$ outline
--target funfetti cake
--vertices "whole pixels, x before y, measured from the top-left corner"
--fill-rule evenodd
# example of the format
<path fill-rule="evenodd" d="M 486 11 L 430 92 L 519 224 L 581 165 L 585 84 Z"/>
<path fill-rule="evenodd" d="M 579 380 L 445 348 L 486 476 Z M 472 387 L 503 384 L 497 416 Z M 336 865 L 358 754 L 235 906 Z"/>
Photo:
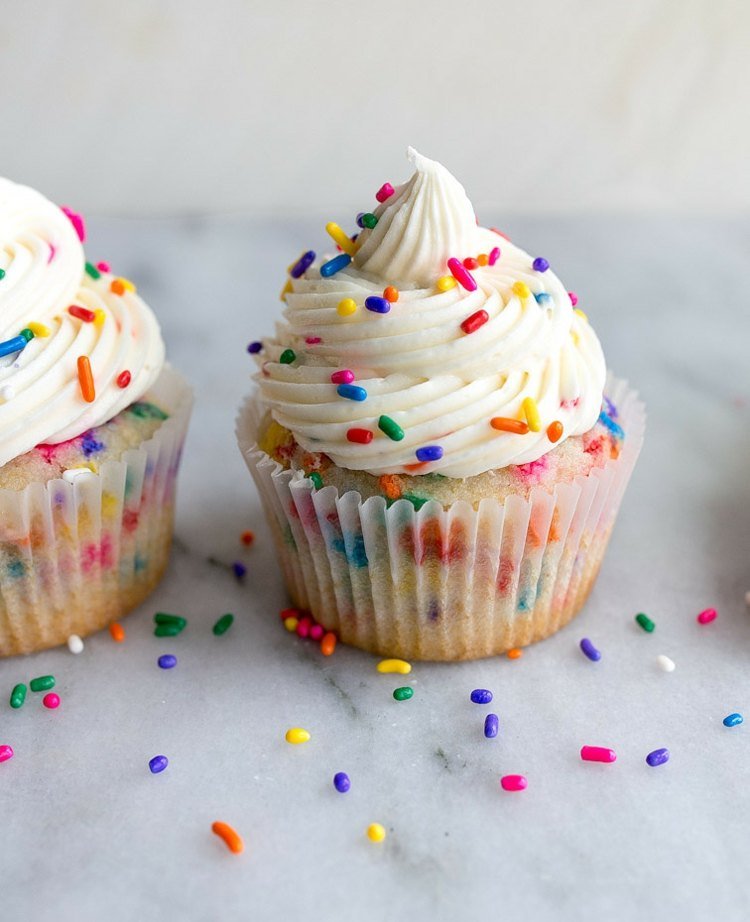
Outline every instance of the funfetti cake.
<path fill-rule="evenodd" d="M 293 263 L 282 296 L 286 306 L 275 336 L 249 345 L 258 359 L 257 390 L 241 409 L 237 436 L 269 516 L 291 599 L 344 641 L 383 654 L 446 660 L 487 656 L 542 639 L 569 621 L 582 606 L 598 572 L 620 502 L 643 440 L 644 410 L 625 383 L 608 377 L 600 343 L 586 316 L 543 256 L 528 255 L 497 231 L 480 226 L 463 188 L 445 168 L 409 149 L 414 175 L 397 189 L 385 183 L 372 210 L 357 215 L 358 233 L 350 237 L 335 223 L 326 227 L 341 251 L 320 259 L 310 250 Z"/>
<path fill-rule="evenodd" d="M 78 213 L 56 206 L 32 189 L 0 178 L 0 655 L 28 652 L 65 642 L 70 635 L 83 636 L 113 621 L 144 599 L 164 573 L 171 541 L 175 479 L 191 406 L 191 392 L 185 381 L 164 363 L 165 349 L 157 320 L 129 280 L 113 275 L 107 265 L 84 260 L 85 223 Z"/>

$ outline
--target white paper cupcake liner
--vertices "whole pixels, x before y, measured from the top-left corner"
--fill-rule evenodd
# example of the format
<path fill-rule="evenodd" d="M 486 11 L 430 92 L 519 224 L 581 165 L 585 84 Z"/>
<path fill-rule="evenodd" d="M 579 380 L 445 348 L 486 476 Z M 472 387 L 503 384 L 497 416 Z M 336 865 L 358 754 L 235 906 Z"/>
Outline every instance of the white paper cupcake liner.
<path fill-rule="evenodd" d="M 582 606 L 598 572 L 625 488 L 643 443 L 645 407 L 624 381 L 608 376 L 606 392 L 616 406 L 625 437 L 619 457 L 569 483 L 559 483 L 552 492 L 536 487 L 527 498 L 483 499 L 476 510 L 463 501 L 446 508 L 432 500 L 417 511 L 408 500 L 398 500 L 389 507 L 381 496 L 362 500 L 358 492 L 339 493 L 333 485 L 319 490 L 301 472 L 286 470 L 257 447 L 256 438 L 265 409 L 256 394 L 243 403 L 237 421 L 237 437 L 244 458 L 255 481 L 272 530 L 288 590 L 296 606 L 310 611 L 316 620 L 347 643 L 381 654 L 415 659 L 454 660 L 494 655 L 546 637 L 567 623 Z"/>
<path fill-rule="evenodd" d="M 176 477 L 192 406 L 192 392 L 184 377 L 167 365 L 153 387 L 144 397 L 170 414 L 151 438 L 134 449 L 124 452 L 120 460 L 103 462 L 98 473 L 85 474 L 70 482 L 62 479 L 32 484 L 20 492 L 0 488 L 0 656 L 33 651 L 65 642 L 72 633 L 83 636 L 104 627 L 141 602 L 157 584 L 167 564 L 171 541 Z"/>

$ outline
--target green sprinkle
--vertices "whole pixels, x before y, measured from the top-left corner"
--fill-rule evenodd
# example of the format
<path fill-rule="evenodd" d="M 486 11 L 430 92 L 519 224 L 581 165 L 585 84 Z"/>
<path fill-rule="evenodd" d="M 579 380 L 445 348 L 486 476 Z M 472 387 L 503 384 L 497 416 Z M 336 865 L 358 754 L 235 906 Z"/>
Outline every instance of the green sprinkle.
<path fill-rule="evenodd" d="M 50 675 L 45 675 L 34 678 L 30 681 L 29 685 L 32 692 L 46 691 L 53 688 L 56 685 L 54 676 Z"/>
<path fill-rule="evenodd" d="M 368 229 L 373 229 L 377 225 L 378 221 L 377 216 L 372 213 L 364 213 L 361 218 L 361 222 L 363 226 Z"/>
<path fill-rule="evenodd" d="M 179 635 L 185 627 L 177 624 L 156 624 L 154 631 L 154 635 L 157 637 L 173 637 Z"/>
<path fill-rule="evenodd" d="M 378 424 L 379 429 L 387 436 L 394 441 L 401 441 L 404 437 L 404 431 L 394 420 L 387 416 L 383 415 L 379 417 Z"/>
<path fill-rule="evenodd" d="M 25 328 L 20 331 L 19 335 L 25 339 L 27 343 L 34 339 L 34 334 L 29 328 Z"/>
<path fill-rule="evenodd" d="M 393 696 L 395 700 L 400 701 L 408 700 L 412 698 L 414 693 L 414 688 L 407 686 L 396 688 L 393 692 Z"/>
<path fill-rule="evenodd" d="M 234 620 L 234 614 L 228 613 L 219 618 L 213 626 L 213 632 L 215 636 L 220 636 L 227 632 L 232 625 Z"/>
<path fill-rule="evenodd" d="M 187 621 L 184 617 L 163 612 L 157 612 L 154 616 L 154 620 L 156 624 L 165 625 L 174 625 L 179 627 L 182 629 L 186 626 Z"/>
<path fill-rule="evenodd" d="M 282 353 L 278 361 L 283 364 L 290 364 L 295 361 L 296 357 L 295 352 L 291 349 L 285 349 Z"/>
<path fill-rule="evenodd" d="M 22 707 L 25 701 L 27 690 L 27 685 L 20 683 L 15 685 L 11 693 L 10 700 L 10 707 L 16 709 Z"/>
<path fill-rule="evenodd" d="M 135 402 L 127 409 L 134 415 L 140 418 L 149 418 L 153 419 L 164 420 L 168 418 L 168 414 L 165 413 L 159 408 L 153 404 L 145 402 Z"/>
<path fill-rule="evenodd" d="M 403 493 L 401 498 L 411 502 L 417 512 L 430 500 L 426 498 L 416 496 L 412 494 Z"/>
<path fill-rule="evenodd" d="M 653 632 L 655 628 L 655 624 L 645 613 L 640 613 L 635 616 L 635 620 L 644 631 L 649 632 Z"/>
<path fill-rule="evenodd" d="M 1 280 L 5 277 L 6 273 L 5 270 L 0 268 L 0 280 Z"/>
<path fill-rule="evenodd" d="M 93 279 L 99 279 L 101 276 L 101 272 L 92 264 L 86 261 L 85 266 L 85 270 L 88 275 Z"/>
<path fill-rule="evenodd" d="M 311 480 L 315 488 L 319 490 L 323 487 L 323 481 L 321 476 L 317 471 L 313 471 L 306 474 L 305 476 Z"/>

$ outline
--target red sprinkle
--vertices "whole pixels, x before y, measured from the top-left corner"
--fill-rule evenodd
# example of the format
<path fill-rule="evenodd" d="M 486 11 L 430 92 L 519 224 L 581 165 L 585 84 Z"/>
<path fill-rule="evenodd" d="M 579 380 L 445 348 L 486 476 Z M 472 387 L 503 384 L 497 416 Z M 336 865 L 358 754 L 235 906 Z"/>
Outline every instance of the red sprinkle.
<path fill-rule="evenodd" d="M 130 370 L 125 370 L 119 374 L 116 380 L 117 386 L 123 389 L 127 387 L 131 383 L 132 377 Z"/>
<path fill-rule="evenodd" d="M 710 608 L 700 612 L 697 617 L 697 621 L 701 624 L 707 624 L 711 622 L 716 619 L 717 615 L 716 609 Z"/>
<path fill-rule="evenodd" d="M 471 270 L 479 268 L 479 261 L 472 257 L 468 257 L 463 260 L 463 265 L 466 269 Z"/>
<path fill-rule="evenodd" d="M 477 284 L 475 280 L 468 270 L 464 268 L 460 261 L 456 257 L 451 257 L 447 263 L 449 270 L 458 283 L 468 291 L 473 291 L 477 289 Z"/>
<path fill-rule="evenodd" d="M 368 444 L 372 441 L 373 437 L 372 431 L 362 428 L 352 428 L 347 431 L 347 439 L 351 442 L 363 444 Z"/>
<path fill-rule="evenodd" d="M 490 252 L 488 258 L 488 266 L 494 266 L 500 257 L 501 251 L 499 247 L 494 247 Z"/>
<path fill-rule="evenodd" d="M 280 611 L 280 619 L 283 621 L 290 617 L 299 617 L 302 613 L 300 609 L 294 608 L 287 608 Z"/>
<path fill-rule="evenodd" d="M 95 312 L 81 306 L 75 305 L 68 306 L 68 311 L 70 315 L 87 323 L 92 323 L 95 319 Z"/>
<path fill-rule="evenodd" d="M 391 184 L 386 182 L 381 187 L 376 193 L 376 198 L 379 203 L 383 203 L 385 201 L 394 194 L 394 189 Z"/>
<path fill-rule="evenodd" d="M 488 314 L 485 310 L 481 309 L 480 310 L 471 315 L 461 323 L 461 328 L 465 334 L 469 334 L 473 333 L 486 323 L 490 319 Z"/>
<path fill-rule="evenodd" d="M 510 241 L 510 237 L 495 227 L 491 227 L 490 230 L 504 239 Z"/>
<path fill-rule="evenodd" d="M 355 379 L 354 373 L 348 369 L 342 369 L 344 370 L 337 371 L 331 374 L 331 382 L 335 384 L 351 384 Z"/>
<path fill-rule="evenodd" d="M 309 345 L 321 344 L 322 340 L 321 337 L 305 337 L 305 343 Z"/>
<path fill-rule="evenodd" d="M 248 546 L 252 545 L 254 541 L 255 537 L 254 532 L 247 530 L 242 532 L 240 539 L 243 545 Z"/>

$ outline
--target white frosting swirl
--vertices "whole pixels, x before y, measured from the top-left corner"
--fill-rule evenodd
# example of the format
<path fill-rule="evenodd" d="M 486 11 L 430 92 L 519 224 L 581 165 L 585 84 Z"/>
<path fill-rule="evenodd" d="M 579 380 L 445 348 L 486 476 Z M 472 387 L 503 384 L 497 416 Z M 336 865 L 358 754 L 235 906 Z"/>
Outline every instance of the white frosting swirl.
<path fill-rule="evenodd" d="M 560 421 L 564 437 L 583 434 L 595 424 L 601 408 L 606 369 L 599 341 L 582 314 L 575 312 L 566 289 L 551 270 L 535 271 L 532 257 L 492 231 L 477 226 L 472 208 L 460 184 L 441 166 L 410 151 L 417 172 L 374 212 L 379 220 L 374 230 L 362 232 L 352 264 L 332 277 L 322 279 L 317 265 L 293 282 L 276 339 L 264 343 L 263 370 L 257 378 L 274 418 L 307 450 L 326 453 L 338 466 L 373 473 L 439 473 L 460 479 L 509 465 L 533 462 L 555 447 L 545 431 L 551 422 Z M 498 245 L 502 251 L 498 262 L 471 270 L 478 287 L 472 292 L 458 285 L 444 292 L 435 287 L 438 278 L 447 274 L 447 260 L 487 254 Z M 493 429 L 489 420 L 496 417 L 524 420 L 523 401 L 533 397 L 542 421 L 541 431 L 518 434 Z M 340 397 L 330 375 L 339 369 L 350 369 L 368 399 L 355 401 Z M 386 285 L 398 286 L 400 295 L 387 314 L 367 310 L 363 304 L 370 295 L 381 296 Z M 415 470 L 416 450 L 427 445 L 440 445 L 444 456 Z M 406 433 L 401 441 L 393 441 L 377 428 L 381 414 L 392 418 Z M 479 310 L 487 312 L 488 321 L 468 335 L 460 324 Z M 346 436 L 350 428 L 368 429 L 374 436 L 368 444 L 352 443 Z M 350 316 L 340 316 L 336 308 L 343 298 L 352 298 L 359 308 Z M 283 349 L 292 348 L 297 356 L 292 364 L 278 362 Z M 518 296 L 513 285 L 523 281 L 532 296 Z"/>
<path fill-rule="evenodd" d="M 0 268 L 5 272 L 0 281 L 0 343 L 14 338 L 32 323 L 48 328 L 49 336 L 35 336 L 22 351 L 0 358 L 0 466 L 40 444 L 62 442 L 106 422 L 142 396 L 158 377 L 164 362 L 164 346 L 158 324 L 150 308 L 131 290 L 119 295 L 109 290 L 114 277 L 104 272 L 98 280 L 86 275 L 83 248 L 71 221 L 61 210 L 33 189 L 0 178 Z M 95 387 L 95 400 L 85 402 L 78 379 L 77 357 L 89 356 Z M 67 312 L 72 304 L 98 313 L 96 322 L 84 322 Z M 118 375 L 129 370 L 132 381 L 124 388 L 117 385 Z"/>

